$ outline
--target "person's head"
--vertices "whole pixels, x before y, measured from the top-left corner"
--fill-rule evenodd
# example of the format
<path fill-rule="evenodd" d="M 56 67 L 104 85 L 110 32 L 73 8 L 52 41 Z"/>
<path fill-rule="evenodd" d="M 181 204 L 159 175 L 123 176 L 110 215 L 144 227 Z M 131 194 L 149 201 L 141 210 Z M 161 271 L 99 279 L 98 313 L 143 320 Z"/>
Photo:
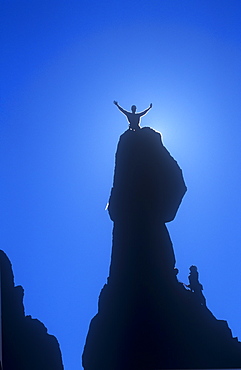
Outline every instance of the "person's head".
<path fill-rule="evenodd" d="M 135 105 L 132 105 L 131 109 L 132 113 L 135 113 L 137 108 L 136 107 Z"/>
<path fill-rule="evenodd" d="M 197 271 L 197 266 L 193 265 L 191 266 L 190 266 L 189 270 L 192 272 Z"/>

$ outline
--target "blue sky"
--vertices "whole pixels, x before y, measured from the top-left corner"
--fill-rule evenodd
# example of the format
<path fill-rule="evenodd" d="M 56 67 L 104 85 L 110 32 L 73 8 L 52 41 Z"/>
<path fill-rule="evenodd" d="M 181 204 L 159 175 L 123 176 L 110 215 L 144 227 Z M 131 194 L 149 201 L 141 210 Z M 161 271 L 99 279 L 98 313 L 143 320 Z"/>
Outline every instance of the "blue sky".
<path fill-rule="evenodd" d="M 112 224 L 105 209 L 112 183 L 115 150 L 120 134 L 127 129 L 127 121 L 112 103 L 115 99 L 127 110 L 133 103 L 142 111 L 152 102 L 154 107 L 142 121 L 142 125 L 150 126 L 162 132 L 164 144 L 178 162 L 183 171 L 188 190 L 175 220 L 168 226 L 174 245 L 180 280 L 186 283 L 190 265 L 197 264 L 208 306 L 217 318 L 227 320 L 234 336 L 241 338 L 241 280 L 240 275 L 241 241 L 240 229 L 241 221 L 241 149 L 240 145 L 241 125 L 241 47 L 241 5 L 239 1 L 167 0 L 120 1 L 34 0 L 30 1 L 2 0 L 0 5 L 1 71 L 1 124 L 0 128 L 1 198 L 1 246 L 13 263 L 16 284 L 22 284 L 25 290 L 25 312 L 42 321 L 59 340 L 66 370 L 81 369 L 80 359 L 90 320 L 96 312 L 98 295 L 107 278 L 110 258 Z"/>

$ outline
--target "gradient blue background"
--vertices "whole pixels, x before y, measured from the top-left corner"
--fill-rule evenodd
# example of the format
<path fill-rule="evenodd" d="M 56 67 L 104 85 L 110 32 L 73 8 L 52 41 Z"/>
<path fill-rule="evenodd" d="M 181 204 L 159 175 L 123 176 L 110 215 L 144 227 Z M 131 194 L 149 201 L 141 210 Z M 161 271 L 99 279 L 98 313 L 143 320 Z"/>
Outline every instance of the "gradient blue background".
<path fill-rule="evenodd" d="M 188 190 L 175 221 L 168 225 L 174 245 L 180 280 L 186 283 L 190 265 L 197 264 L 208 306 L 217 318 L 227 320 L 234 336 L 241 338 L 241 196 L 241 141 L 241 2 L 237 0 L 176 0 L 103 1 L 51 0 L 2 0 L 0 6 L 1 70 L 1 121 L 0 132 L 1 190 L 1 246 L 13 263 L 15 282 L 24 286 L 26 313 L 42 321 L 59 340 L 66 370 L 80 370 L 81 355 L 90 320 L 96 312 L 98 295 L 108 275 L 111 247 L 112 224 L 105 209 L 112 183 L 115 151 L 119 136 L 128 126 L 125 118 L 112 103 L 115 98 L 127 110 L 134 103 L 140 111 L 153 102 L 153 108 L 142 120 L 142 125 L 148 125 L 162 132 L 165 145 L 182 167 Z"/>

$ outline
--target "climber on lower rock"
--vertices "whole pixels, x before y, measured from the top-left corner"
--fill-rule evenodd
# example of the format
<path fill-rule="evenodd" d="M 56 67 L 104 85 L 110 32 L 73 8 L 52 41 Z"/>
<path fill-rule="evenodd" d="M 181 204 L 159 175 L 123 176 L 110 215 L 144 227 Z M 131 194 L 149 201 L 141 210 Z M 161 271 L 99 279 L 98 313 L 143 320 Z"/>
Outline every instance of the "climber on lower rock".
<path fill-rule="evenodd" d="M 190 271 L 190 273 L 188 277 L 189 281 L 189 285 L 186 286 L 190 288 L 190 289 L 195 295 L 196 299 L 198 300 L 200 304 L 206 306 L 206 300 L 202 292 L 203 288 L 202 284 L 199 281 L 199 276 L 196 265 L 195 267 L 193 264 L 189 269 Z"/>

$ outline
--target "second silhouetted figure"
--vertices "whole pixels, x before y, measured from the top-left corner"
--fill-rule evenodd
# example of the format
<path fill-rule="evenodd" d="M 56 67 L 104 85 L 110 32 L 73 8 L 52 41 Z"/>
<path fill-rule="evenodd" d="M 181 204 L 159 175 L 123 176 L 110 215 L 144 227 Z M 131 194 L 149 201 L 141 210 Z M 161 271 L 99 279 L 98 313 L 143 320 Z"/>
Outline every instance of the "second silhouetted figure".
<path fill-rule="evenodd" d="M 114 103 L 122 113 L 126 116 L 129 123 L 129 129 L 134 130 L 140 129 L 140 118 L 146 114 L 152 107 L 152 104 L 145 110 L 139 113 L 136 113 L 136 109 L 137 109 L 135 105 L 132 105 L 131 110 L 131 112 L 129 112 L 125 110 L 119 105 L 117 101 L 114 101 Z"/>

